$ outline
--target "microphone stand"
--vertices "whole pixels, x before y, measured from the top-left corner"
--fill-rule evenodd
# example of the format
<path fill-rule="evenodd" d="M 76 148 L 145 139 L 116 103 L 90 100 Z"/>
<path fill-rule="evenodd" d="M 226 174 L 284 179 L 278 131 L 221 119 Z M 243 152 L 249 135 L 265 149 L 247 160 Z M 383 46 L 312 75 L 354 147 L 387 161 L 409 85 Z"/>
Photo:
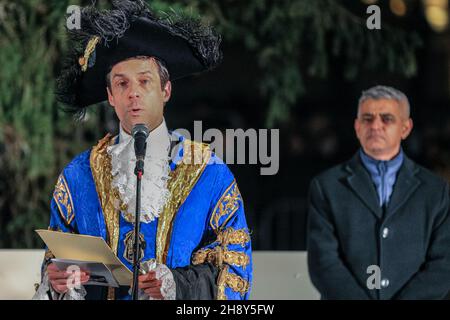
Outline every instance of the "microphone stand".
<path fill-rule="evenodd" d="M 136 163 L 135 172 L 134 172 L 137 178 L 136 195 L 136 209 L 135 216 L 134 235 L 133 266 L 133 277 L 132 296 L 132 300 L 138 300 L 138 279 L 140 268 L 140 241 L 139 237 L 140 233 L 140 218 L 141 196 L 141 184 L 142 176 L 144 172 L 144 160 L 138 159 Z"/>

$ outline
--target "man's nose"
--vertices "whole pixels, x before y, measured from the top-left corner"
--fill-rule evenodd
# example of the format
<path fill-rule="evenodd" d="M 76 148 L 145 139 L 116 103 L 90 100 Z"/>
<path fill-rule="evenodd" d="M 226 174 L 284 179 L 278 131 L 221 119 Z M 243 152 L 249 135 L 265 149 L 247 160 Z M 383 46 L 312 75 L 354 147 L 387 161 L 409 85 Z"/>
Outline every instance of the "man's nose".
<path fill-rule="evenodd" d="M 129 97 L 132 100 L 140 97 L 140 95 L 138 91 L 134 90 L 130 90 Z"/>
<path fill-rule="evenodd" d="M 378 117 L 375 117 L 371 123 L 371 129 L 375 130 L 380 129 L 381 129 L 383 125 L 383 121 L 382 121 L 381 117 L 377 116 Z"/>
<path fill-rule="evenodd" d="M 129 91 L 128 96 L 129 94 L 129 99 L 131 99 L 132 100 L 140 97 L 140 93 L 137 87 L 138 86 L 131 84 L 133 85 L 130 85 Z"/>

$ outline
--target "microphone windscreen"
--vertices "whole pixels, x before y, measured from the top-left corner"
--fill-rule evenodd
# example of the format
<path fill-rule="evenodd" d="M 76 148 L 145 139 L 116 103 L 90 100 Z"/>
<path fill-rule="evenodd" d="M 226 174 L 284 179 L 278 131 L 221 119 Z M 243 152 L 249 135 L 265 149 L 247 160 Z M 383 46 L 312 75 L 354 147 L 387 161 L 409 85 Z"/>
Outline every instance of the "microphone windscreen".
<path fill-rule="evenodd" d="M 142 124 L 137 124 L 133 126 L 132 132 L 132 136 L 135 138 L 137 134 L 142 134 L 147 138 L 149 134 L 149 130 L 147 126 L 148 125 Z"/>

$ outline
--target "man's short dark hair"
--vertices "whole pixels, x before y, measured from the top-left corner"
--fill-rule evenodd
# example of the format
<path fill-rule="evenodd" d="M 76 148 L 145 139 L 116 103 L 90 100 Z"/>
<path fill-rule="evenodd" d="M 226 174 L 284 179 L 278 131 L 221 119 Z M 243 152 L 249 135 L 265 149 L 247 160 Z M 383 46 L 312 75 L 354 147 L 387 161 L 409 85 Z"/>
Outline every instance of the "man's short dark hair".
<path fill-rule="evenodd" d="M 153 58 L 155 62 L 158 67 L 158 71 L 160 78 L 161 85 L 161 89 L 163 90 L 166 84 L 170 79 L 170 76 L 167 68 L 164 62 L 155 57 L 145 56 L 135 56 L 137 57 L 132 57 L 125 60 L 124 61 L 135 59 L 144 60 L 151 59 Z M 106 75 L 106 80 L 107 86 L 111 91 L 111 81 L 110 76 L 113 65 L 109 68 L 109 72 Z"/>

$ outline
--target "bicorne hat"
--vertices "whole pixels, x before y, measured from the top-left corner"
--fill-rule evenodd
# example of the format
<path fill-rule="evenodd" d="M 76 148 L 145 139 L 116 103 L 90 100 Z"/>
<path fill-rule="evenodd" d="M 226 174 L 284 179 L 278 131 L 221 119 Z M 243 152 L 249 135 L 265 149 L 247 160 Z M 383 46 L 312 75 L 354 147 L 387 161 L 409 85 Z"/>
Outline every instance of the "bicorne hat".
<path fill-rule="evenodd" d="M 109 10 L 99 10 L 93 6 L 86 7 L 81 9 L 80 29 L 68 30 L 71 50 L 56 83 L 56 92 L 57 100 L 63 103 L 67 110 L 82 115 L 87 106 L 107 100 L 106 81 L 106 76 L 114 65 L 121 61 L 137 56 L 150 56 L 156 58 L 164 63 L 169 72 L 171 81 L 213 69 L 222 61 L 222 54 L 219 48 L 221 37 L 209 26 L 203 24 L 197 19 L 173 11 L 166 13 L 161 17 L 156 17 L 143 0 L 121 0 L 112 2 L 113 9 Z"/>

